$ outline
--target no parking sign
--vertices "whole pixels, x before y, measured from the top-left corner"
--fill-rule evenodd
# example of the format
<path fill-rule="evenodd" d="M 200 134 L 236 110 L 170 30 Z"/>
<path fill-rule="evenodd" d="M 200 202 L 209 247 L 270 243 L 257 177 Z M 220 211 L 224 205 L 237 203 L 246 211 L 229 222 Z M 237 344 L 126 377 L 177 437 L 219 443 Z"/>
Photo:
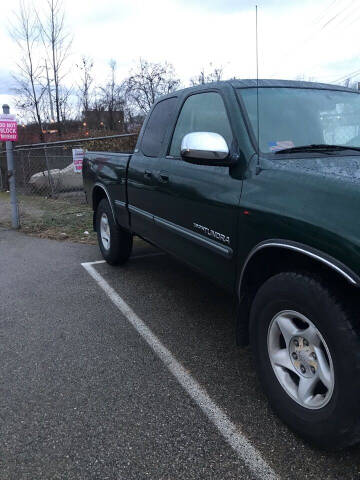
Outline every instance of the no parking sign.
<path fill-rule="evenodd" d="M 15 115 L 3 113 L 4 114 L 0 114 L 0 141 L 18 141 L 17 124 Z"/>
<path fill-rule="evenodd" d="M 81 174 L 82 170 L 83 158 L 84 154 L 84 150 L 82 149 L 72 149 L 73 161 L 74 171 Z"/>

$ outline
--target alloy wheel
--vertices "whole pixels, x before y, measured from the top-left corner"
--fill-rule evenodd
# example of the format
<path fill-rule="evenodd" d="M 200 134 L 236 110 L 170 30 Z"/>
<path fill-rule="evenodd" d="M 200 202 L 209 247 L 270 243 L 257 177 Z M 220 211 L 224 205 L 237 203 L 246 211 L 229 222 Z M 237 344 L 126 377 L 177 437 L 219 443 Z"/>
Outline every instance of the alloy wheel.
<path fill-rule="evenodd" d="M 268 352 L 272 367 L 280 384 L 290 397 L 303 407 L 310 409 L 319 409 L 323 407 L 330 401 L 334 388 L 334 371 L 332 359 L 327 345 L 323 337 L 315 325 L 303 315 L 295 311 L 287 310 L 275 315 L 269 325 L 267 342 Z"/>
<path fill-rule="evenodd" d="M 110 248 L 110 227 L 107 214 L 106 213 L 102 213 L 100 221 L 100 234 L 102 242 L 103 247 L 107 250 L 111 249 Z"/>

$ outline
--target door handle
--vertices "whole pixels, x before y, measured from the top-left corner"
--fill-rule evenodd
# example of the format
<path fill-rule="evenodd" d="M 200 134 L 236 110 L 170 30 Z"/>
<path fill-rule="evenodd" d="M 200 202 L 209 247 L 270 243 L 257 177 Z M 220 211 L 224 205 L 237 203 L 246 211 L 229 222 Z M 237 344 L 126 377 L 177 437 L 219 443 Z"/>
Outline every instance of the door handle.
<path fill-rule="evenodd" d="M 152 176 L 152 172 L 148 170 L 145 170 L 144 173 L 144 177 L 150 179 Z"/>
<path fill-rule="evenodd" d="M 160 172 L 159 177 L 160 181 L 164 183 L 167 183 L 169 181 L 169 177 L 167 173 L 165 172 Z"/>

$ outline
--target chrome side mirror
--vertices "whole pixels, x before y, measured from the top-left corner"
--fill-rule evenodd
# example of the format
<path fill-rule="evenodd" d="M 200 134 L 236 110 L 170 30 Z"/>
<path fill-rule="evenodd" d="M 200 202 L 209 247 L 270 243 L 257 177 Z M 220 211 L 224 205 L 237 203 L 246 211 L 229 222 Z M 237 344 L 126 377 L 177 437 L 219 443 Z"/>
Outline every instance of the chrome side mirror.
<path fill-rule="evenodd" d="M 181 143 L 181 154 L 184 159 L 189 161 L 193 160 L 197 160 L 201 163 L 216 164 L 219 162 L 222 164 L 226 164 L 226 160 L 229 155 L 229 148 L 224 138 L 220 134 L 211 132 L 193 132 L 184 136 Z M 206 162 L 201 162 L 202 159 Z"/>

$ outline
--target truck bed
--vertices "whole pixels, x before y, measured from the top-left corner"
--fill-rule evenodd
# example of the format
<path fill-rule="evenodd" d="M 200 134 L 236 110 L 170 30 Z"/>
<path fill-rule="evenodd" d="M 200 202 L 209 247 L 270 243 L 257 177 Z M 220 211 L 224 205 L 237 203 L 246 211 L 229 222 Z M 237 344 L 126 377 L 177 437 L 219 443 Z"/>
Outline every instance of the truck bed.
<path fill-rule="evenodd" d="M 114 213 L 120 224 L 126 226 L 129 221 L 127 210 L 123 207 L 127 204 L 126 177 L 127 170 L 132 154 L 128 153 L 92 152 L 86 152 L 84 156 L 83 169 L 84 188 L 87 200 L 91 206 L 93 206 L 95 189 L 94 191 L 94 185 L 101 184 L 106 190 L 107 195 L 111 198 L 110 202 L 114 209 Z"/>

